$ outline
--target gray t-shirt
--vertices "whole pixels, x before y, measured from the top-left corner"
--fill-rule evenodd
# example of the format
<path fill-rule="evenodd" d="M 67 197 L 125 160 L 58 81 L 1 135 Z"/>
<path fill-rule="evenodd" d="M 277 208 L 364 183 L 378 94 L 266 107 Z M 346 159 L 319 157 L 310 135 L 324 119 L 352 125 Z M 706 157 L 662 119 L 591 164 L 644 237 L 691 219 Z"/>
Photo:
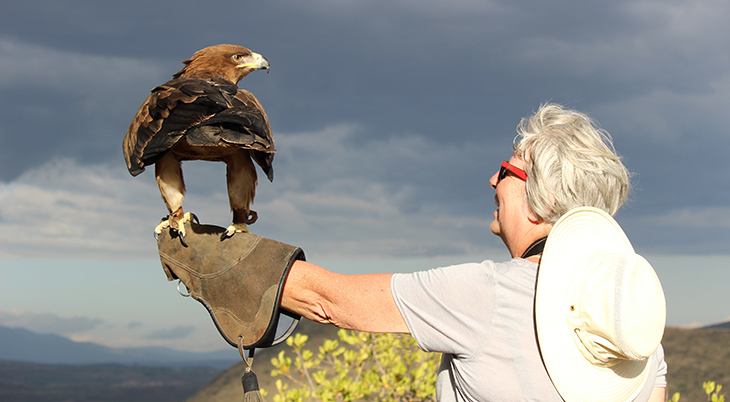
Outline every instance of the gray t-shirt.
<path fill-rule="evenodd" d="M 490 261 L 464 264 L 408 274 L 395 274 L 392 280 L 392 293 L 398 307 L 411 333 L 423 351 L 444 353 L 436 384 L 438 401 L 562 401 L 546 371 L 539 354 L 534 326 L 533 305 L 537 264 L 518 258 L 502 263 Z M 654 382 L 649 381 L 636 400 L 647 400 L 654 386 L 665 387 L 666 364 L 660 346 L 650 375 L 658 379 Z"/>

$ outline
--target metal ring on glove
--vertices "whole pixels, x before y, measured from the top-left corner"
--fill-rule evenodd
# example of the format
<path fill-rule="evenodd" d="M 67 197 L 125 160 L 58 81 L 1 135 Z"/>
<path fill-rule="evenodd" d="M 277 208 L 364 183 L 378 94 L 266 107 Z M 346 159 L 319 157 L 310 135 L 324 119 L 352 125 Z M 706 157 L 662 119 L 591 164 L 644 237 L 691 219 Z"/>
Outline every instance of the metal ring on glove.
<path fill-rule="evenodd" d="M 189 291 L 185 285 L 184 285 L 180 279 L 178 279 L 177 290 L 180 295 L 184 297 L 190 297 L 191 295 L 189 292 Z M 181 290 L 181 285 L 186 288 L 185 289 L 186 293 L 183 293 Z"/>
<path fill-rule="evenodd" d="M 245 372 L 247 373 L 251 371 L 251 367 L 253 362 L 254 350 L 253 348 L 248 350 L 248 359 L 243 346 L 244 336 L 239 334 L 238 339 L 238 349 L 246 367 L 245 368 Z"/>

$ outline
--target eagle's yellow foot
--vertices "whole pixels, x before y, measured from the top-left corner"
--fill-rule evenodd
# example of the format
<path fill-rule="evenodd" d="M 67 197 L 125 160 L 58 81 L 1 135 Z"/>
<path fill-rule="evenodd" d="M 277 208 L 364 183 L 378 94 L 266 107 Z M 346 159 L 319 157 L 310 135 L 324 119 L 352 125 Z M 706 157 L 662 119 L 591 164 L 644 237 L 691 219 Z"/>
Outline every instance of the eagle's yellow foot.
<path fill-rule="evenodd" d="M 155 239 L 161 234 L 163 229 L 169 228 L 172 234 L 176 234 L 180 239 L 181 244 L 185 247 L 188 247 L 184 239 L 186 234 L 185 223 L 188 222 L 194 222 L 199 224 L 199 220 L 196 215 L 190 212 L 185 213 L 179 220 L 175 221 L 175 215 L 166 217 L 159 223 L 155 229 Z"/>
<path fill-rule="evenodd" d="M 257 212 L 252 210 L 238 209 L 234 209 L 234 223 L 227 228 L 225 232 L 222 233 L 220 239 L 222 241 L 233 236 L 237 232 L 251 233 L 246 226 L 255 223 L 258 217 Z"/>
<path fill-rule="evenodd" d="M 243 223 L 238 223 L 228 226 L 227 229 L 221 235 L 221 241 L 231 237 L 236 233 L 251 233 L 248 229 L 247 224 Z"/>
<path fill-rule="evenodd" d="M 163 217 L 160 223 L 154 228 L 155 238 L 157 239 L 162 232 L 163 229 L 168 228 L 170 227 L 169 216 L 165 217 Z"/>

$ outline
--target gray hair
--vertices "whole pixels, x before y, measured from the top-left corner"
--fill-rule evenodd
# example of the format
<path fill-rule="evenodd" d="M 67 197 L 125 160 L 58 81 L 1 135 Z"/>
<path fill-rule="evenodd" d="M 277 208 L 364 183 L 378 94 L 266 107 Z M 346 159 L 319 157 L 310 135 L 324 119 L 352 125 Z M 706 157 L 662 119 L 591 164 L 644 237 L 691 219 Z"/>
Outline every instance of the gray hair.
<path fill-rule="evenodd" d="M 514 148 L 514 155 L 526 162 L 526 171 L 528 178 L 526 185 L 527 200 L 533 212 L 539 219 L 553 224 L 564 214 L 574 208 L 584 206 L 596 207 L 614 215 L 627 197 L 631 186 L 629 173 L 614 149 L 610 135 L 585 114 L 554 104 L 543 104 L 533 116 L 523 119 L 517 127 L 518 135 L 515 139 Z"/>

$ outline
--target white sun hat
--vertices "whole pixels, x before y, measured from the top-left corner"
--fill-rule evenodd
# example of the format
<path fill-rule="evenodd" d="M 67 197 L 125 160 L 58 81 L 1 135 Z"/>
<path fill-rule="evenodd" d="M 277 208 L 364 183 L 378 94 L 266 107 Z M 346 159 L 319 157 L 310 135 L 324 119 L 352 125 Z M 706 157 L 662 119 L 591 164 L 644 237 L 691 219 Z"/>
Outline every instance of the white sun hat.
<path fill-rule="evenodd" d="M 546 369 L 558 392 L 565 401 L 632 401 L 640 392 L 649 378 L 653 354 L 660 344 L 666 321 L 666 306 L 662 287 L 651 265 L 635 251 L 619 225 L 610 215 L 596 208 L 582 207 L 566 213 L 553 227 L 548 237 L 539 267 L 535 300 L 535 317 L 539 346 Z"/>

